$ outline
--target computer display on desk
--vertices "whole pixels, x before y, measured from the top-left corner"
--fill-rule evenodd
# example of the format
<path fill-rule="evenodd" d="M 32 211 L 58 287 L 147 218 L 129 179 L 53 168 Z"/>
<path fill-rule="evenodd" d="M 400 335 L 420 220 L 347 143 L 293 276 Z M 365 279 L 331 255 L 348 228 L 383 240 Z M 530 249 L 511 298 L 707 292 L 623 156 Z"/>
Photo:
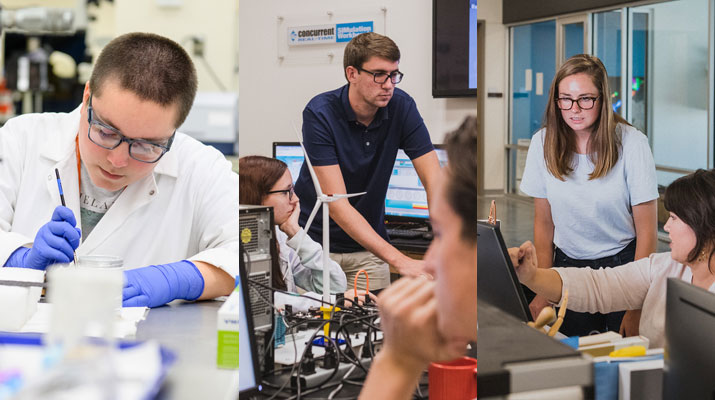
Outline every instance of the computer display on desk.
<path fill-rule="evenodd" d="M 273 157 L 286 163 L 292 176 L 293 184 L 295 184 L 304 160 L 304 154 L 299 142 L 273 142 Z"/>
<path fill-rule="evenodd" d="M 429 216 L 426 191 L 410 159 L 404 151 L 400 149 L 397 155 L 388 187 L 385 203 L 385 213 L 386 219 L 390 222 L 426 222 Z M 447 163 L 447 153 L 442 145 L 435 145 L 435 149 L 441 166 L 444 167 Z"/>
<path fill-rule="evenodd" d="M 527 322 L 532 319 L 528 304 L 510 258 L 499 227 L 479 220 L 478 225 L 477 241 L 478 245 L 477 259 L 478 265 L 478 301 L 484 300 L 507 313 L 512 315 L 521 320 Z"/>
<path fill-rule="evenodd" d="M 241 253 L 239 275 L 239 292 L 241 293 L 239 315 L 239 395 L 254 393 L 260 385 L 260 374 L 258 364 L 258 356 L 256 348 L 255 335 L 252 318 L 248 282 L 248 277 L 243 258 L 246 254 L 242 251 Z"/>
<path fill-rule="evenodd" d="M 398 151 L 389 183 L 385 203 L 385 211 L 386 219 L 391 222 L 417 222 L 426 223 L 429 216 L 426 191 L 414 168 L 413 163 L 403 150 Z M 304 161 L 304 155 L 299 142 L 273 142 L 273 157 L 286 163 L 292 175 L 294 185 L 297 179 Z M 443 168 L 447 163 L 447 151 L 439 144 L 434 147 L 440 163 Z"/>
<path fill-rule="evenodd" d="M 663 399 L 715 399 L 715 379 L 713 379 L 713 367 L 715 363 L 715 294 L 676 278 L 669 278 L 667 282 L 665 325 L 665 339 L 664 388 Z"/>

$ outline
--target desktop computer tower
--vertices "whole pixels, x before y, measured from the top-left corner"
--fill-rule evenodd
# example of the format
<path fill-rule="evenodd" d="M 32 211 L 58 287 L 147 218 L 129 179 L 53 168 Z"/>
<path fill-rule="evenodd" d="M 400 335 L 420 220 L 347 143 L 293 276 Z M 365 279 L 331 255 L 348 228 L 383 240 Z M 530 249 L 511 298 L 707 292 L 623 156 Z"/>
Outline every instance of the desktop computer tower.
<path fill-rule="evenodd" d="M 272 264 L 278 260 L 274 231 L 273 211 L 271 207 L 261 206 L 239 205 L 239 226 L 241 243 L 247 255 L 246 270 L 250 281 L 257 282 L 267 286 L 272 286 Z M 252 311 L 253 324 L 255 330 L 257 353 L 262 356 L 259 359 L 259 368 L 263 372 L 273 369 L 274 347 L 271 339 L 274 327 L 273 292 L 267 288 L 249 282 L 249 292 Z"/>

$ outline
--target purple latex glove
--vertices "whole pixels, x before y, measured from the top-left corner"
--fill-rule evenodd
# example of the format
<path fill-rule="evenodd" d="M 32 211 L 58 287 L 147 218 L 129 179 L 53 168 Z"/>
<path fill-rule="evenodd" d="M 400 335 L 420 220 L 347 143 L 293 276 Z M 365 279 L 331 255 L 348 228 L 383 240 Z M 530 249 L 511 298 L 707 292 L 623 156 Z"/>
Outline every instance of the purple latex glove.
<path fill-rule="evenodd" d="M 5 266 L 37 269 L 44 270 L 47 266 L 58 263 L 70 263 L 74 257 L 74 250 L 80 245 L 81 233 L 80 229 L 75 227 L 76 220 L 72 210 L 63 206 L 57 206 L 52 214 L 51 221 L 42 226 L 37 233 L 31 248 L 22 247 L 13 252 L 6 262 Z"/>
<path fill-rule="evenodd" d="M 155 265 L 124 271 L 125 277 L 123 292 L 123 307 L 158 307 L 176 299 L 195 300 L 203 293 L 204 285 L 204 279 L 196 266 L 188 260 L 161 265 Z"/>

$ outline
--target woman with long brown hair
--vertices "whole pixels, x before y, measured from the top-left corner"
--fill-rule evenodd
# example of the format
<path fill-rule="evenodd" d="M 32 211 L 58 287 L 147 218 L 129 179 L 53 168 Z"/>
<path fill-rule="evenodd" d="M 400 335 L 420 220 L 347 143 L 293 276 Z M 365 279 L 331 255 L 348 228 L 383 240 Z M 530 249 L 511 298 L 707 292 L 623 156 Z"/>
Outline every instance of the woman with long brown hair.
<path fill-rule="evenodd" d="M 322 247 L 308 236 L 298 223 L 300 212 L 299 197 L 294 193 L 291 174 L 286 164 L 279 160 L 260 156 L 247 156 L 239 159 L 239 204 L 269 206 L 273 207 L 276 239 L 278 248 L 273 267 L 273 287 L 295 293 L 305 291 L 304 295 L 319 299 L 322 292 L 323 267 L 322 262 Z M 354 290 L 346 291 L 347 287 L 346 276 L 338 264 L 331 260 L 328 267 L 330 271 L 330 286 L 332 294 L 344 293 L 347 298 L 354 299 Z M 295 311 L 301 311 L 320 304 L 309 299 L 286 295 L 277 292 L 274 298 L 277 307 L 281 307 L 285 304 L 291 304 Z M 360 296 L 364 295 L 364 291 L 357 291 Z"/>
<path fill-rule="evenodd" d="M 534 238 L 540 269 L 554 266 L 610 267 L 646 257 L 656 250 L 656 199 L 658 195 L 653 157 L 646 136 L 613 112 L 606 69 L 598 57 L 582 54 L 569 58 L 557 72 L 551 86 L 543 127 L 532 138 L 520 190 L 534 198 Z M 607 315 L 568 312 L 561 330 L 565 335 L 587 335 L 594 331 L 619 330 L 623 313 Z M 638 311 L 633 311 L 626 320 L 624 333 L 629 336 L 637 333 Z M 538 295 L 531 304 L 532 314 L 536 315 L 547 302 Z"/>

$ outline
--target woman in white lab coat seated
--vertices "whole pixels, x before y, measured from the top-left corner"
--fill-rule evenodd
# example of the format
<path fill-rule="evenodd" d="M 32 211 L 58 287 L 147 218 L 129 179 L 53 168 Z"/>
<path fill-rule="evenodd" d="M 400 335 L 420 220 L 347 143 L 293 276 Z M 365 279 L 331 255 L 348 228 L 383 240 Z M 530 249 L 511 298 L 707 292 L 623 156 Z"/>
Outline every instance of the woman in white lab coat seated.
<path fill-rule="evenodd" d="M 322 259 L 323 253 L 321 245 L 312 240 L 298 224 L 300 212 L 299 199 L 293 190 L 292 176 L 285 163 L 279 160 L 260 156 L 246 156 L 239 159 L 239 192 L 240 204 L 264 205 L 273 207 L 278 251 L 278 260 L 273 265 L 273 287 L 316 299 L 321 299 L 323 271 Z M 342 292 L 347 299 L 354 299 L 354 289 L 347 290 L 346 276 L 338 264 L 330 259 L 328 267 L 330 274 L 330 292 L 334 295 Z M 304 297 L 300 297 L 276 291 L 274 297 L 275 307 L 282 308 L 287 304 L 291 305 L 294 311 L 304 311 L 311 307 L 320 307 L 320 302 Z M 362 300 L 366 291 L 358 291 L 358 297 Z"/>
<path fill-rule="evenodd" d="M 535 292 L 544 296 L 553 303 L 559 303 L 568 289 L 568 309 L 581 312 L 597 312 L 606 313 L 616 311 L 643 308 L 638 332 L 650 340 L 650 347 L 662 347 L 664 343 L 666 284 L 668 278 L 677 278 L 715 293 L 715 195 L 715 170 L 698 170 L 671 183 L 665 191 L 665 207 L 671 214 L 663 229 L 669 233 L 671 253 L 653 253 L 648 257 L 617 267 L 594 270 L 589 268 L 556 268 L 546 269 L 538 268 L 535 249 L 531 242 L 526 242 L 519 248 L 509 249 L 519 280 Z"/>

